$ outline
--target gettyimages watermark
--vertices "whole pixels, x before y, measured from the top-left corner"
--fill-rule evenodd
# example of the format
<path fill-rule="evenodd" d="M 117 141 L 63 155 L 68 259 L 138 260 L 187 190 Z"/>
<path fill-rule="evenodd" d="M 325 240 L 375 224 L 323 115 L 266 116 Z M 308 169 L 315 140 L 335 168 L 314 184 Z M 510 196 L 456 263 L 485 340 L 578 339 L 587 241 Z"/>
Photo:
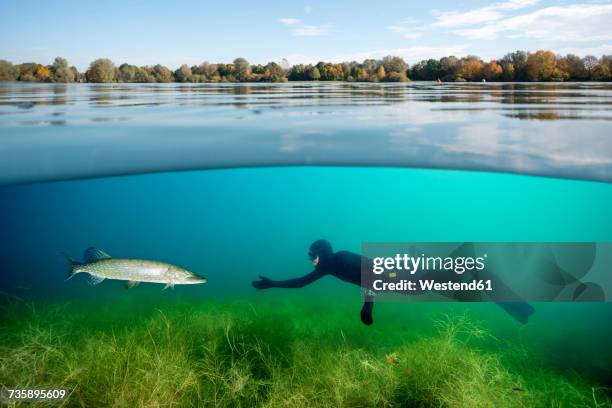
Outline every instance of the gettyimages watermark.
<path fill-rule="evenodd" d="M 461 301 L 478 302 L 482 301 L 505 302 L 532 301 L 555 302 L 603 302 L 612 300 L 612 243 L 490 243 L 457 242 L 453 243 L 362 243 L 361 287 L 364 299 L 375 297 L 377 301 Z"/>

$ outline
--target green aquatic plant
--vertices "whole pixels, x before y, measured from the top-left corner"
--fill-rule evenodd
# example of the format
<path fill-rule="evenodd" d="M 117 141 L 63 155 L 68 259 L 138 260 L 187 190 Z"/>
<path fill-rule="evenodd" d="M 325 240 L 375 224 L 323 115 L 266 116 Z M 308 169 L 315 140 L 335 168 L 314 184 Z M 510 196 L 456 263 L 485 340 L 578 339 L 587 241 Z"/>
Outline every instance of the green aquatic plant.
<path fill-rule="evenodd" d="M 535 407 L 612 406 L 603 389 L 594 389 L 582 379 L 566 377 L 533 363 L 534 359 L 505 345 L 467 315 L 444 315 L 433 324 L 436 330 L 420 330 L 418 335 L 408 336 L 406 331 L 375 326 L 366 328 L 357 321 L 345 321 L 351 306 L 339 306 L 322 319 L 316 305 L 303 301 L 277 298 L 273 301 L 210 301 L 200 304 L 175 300 L 156 304 L 142 299 L 102 303 L 50 303 L 4 302 L 0 314 L 0 387 L 65 388 L 71 393 L 64 406 L 171 407 L 195 406 L 217 407 Z M 39 406 L 57 406 L 57 402 L 45 402 Z"/>

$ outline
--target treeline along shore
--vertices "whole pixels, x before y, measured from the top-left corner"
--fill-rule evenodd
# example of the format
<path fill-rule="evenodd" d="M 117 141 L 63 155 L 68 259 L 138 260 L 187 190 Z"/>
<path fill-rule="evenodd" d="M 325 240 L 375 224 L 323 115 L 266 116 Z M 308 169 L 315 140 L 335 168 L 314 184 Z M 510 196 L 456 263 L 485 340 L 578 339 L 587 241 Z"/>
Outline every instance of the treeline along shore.
<path fill-rule="evenodd" d="M 5 60 L 0 60 L 0 81 L 42 82 L 141 83 L 151 83 L 260 82 L 315 81 L 378 82 L 402 82 L 410 80 L 447 81 L 461 82 L 468 81 L 593 81 L 612 81 L 612 54 L 599 58 L 592 56 L 580 57 L 571 54 L 560 56 L 551 51 L 541 50 L 532 53 L 519 51 L 506 54 L 502 59 L 485 62 L 481 58 L 472 55 L 461 58 L 450 56 L 437 59 L 429 59 L 410 65 L 400 57 L 388 56 L 379 60 L 367 59 L 360 63 L 354 61 L 339 63 L 320 62 L 315 65 L 300 64 L 291 66 L 285 59 L 280 64 L 275 62 L 253 65 L 243 58 L 237 58 L 230 64 L 205 62 L 193 66 L 183 65 L 174 71 L 160 64 L 140 67 L 125 63 L 118 66 L 111 60 L 103 58 L 93 61 L 86 72 L 80 72 L 65 59 L 58 56 L 51 65 L 32 63 L 13 64 Z"/>

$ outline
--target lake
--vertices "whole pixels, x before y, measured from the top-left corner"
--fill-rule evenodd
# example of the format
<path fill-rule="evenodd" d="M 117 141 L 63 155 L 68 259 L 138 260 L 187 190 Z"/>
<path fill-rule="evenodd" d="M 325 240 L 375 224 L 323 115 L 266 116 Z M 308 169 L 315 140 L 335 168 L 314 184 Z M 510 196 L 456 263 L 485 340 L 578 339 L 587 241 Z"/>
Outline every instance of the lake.
<path fill-rule="evenodd" d="M 336 250 L 361 251 L 361 242 L 612 242 L 612 84 L 423 83 L 373 84 L 319 82 L 278 84 L 0 84 L 0 359 L 0 385 L 62 387 L 70 390 L 69 406 L 147 405 L 147 401 L 169 401 L 178 406 L 302 406 L 306 400 L 314 406 L 610 406 L 612 303 L 533 303 L 536 313 L 523 326 L 494 303 L 376 303 L 372 327 L 360 322 L 361 290 L 328 276 L 302 289 L 256 291 L 250 284 L 260 275 L 279 280 L 301 276 L 313 270 L 307 254 L 311 241 L 327 238 Z M 205 285 L 186 285 L 162 291 L 162 285 L 144 283 L 127 291 L 119 280 L 89 285 L 83 275 L 66 280 L 70 268 L 62 252 L 79 259 L 88 246 L 96 246 L 114 257 L 164 260 L 207 277 Z"/>

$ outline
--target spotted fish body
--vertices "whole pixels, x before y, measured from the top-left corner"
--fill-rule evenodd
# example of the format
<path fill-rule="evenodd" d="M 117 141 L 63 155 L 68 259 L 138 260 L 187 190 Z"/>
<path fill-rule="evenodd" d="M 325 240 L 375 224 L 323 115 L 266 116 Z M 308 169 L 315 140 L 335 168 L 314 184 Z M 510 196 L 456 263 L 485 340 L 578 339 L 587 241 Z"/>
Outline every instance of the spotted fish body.
<path fill-rule="evenodd" d="M 85 252 L 84 257 L 84 262 L 79 262 L 69 257 L 72 267 L 69 273 L 69 278 L 78 273 L 88 273 L 91 277 L 91 283 L 96 284 L 106 279 L 121 280 L 127 281 L 127 287 L 130 288 L 142 282 L 157 283 L 161 283 L 166 285 L 166 287 L 172 287 L 176 284 L 201 284 L 206 282 L 206 279 L 187 270 L 171 264 L 157 261 L 133 259 L 116 259 L 102 251 L 93 247 L 89 247 Z"/>

